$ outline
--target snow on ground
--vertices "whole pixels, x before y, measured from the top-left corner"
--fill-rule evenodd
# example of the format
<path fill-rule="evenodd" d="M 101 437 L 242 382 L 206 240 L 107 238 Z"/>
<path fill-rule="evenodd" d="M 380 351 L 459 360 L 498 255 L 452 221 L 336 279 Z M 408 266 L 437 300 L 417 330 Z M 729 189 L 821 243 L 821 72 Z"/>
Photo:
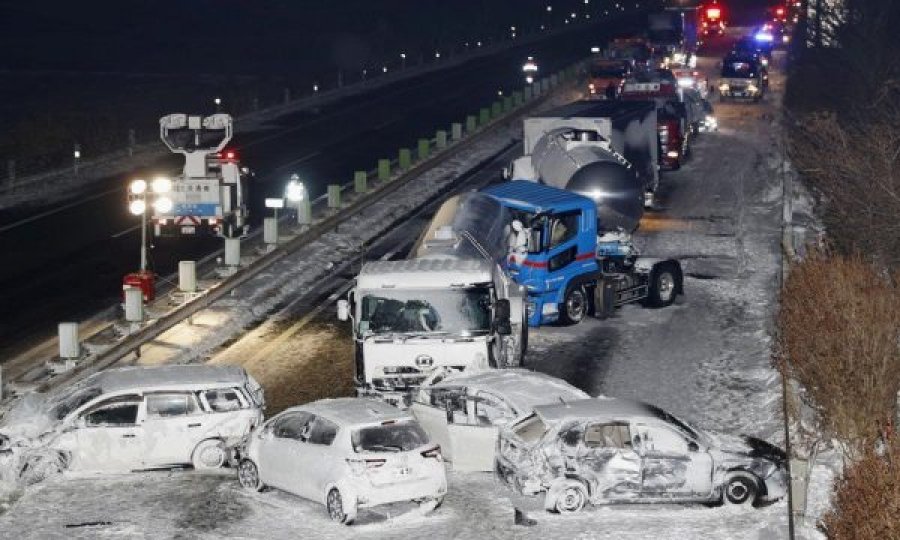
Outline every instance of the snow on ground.
<path fill-rule="evenodd" d="M 666 174 L 659 199 L 661 207 L 637 242 L 646 254 L 681 257 L 687 273 L 684 299 L 677 305 L 659 311 L 629 305 L 608 321 L 589 320 L 574 328 L 545 327 L 532 333 L 528 366 L 563 378 L 586 391 L 649 401 L 704 427 L 727 432 L 757 435 L 782 445 L 779 380 L 770 363 L 771 323 L 780 269 L 780 181 L 772 102 L 764 105 L 716 104 L 723 130 L 697 140 L 694 161 L 679 172 Z M 178 471 L 99 478 L 64 476 L 29 490 L 0 520 L 0 530 L 13 532 L 17 538 L 305 538 L 539 538 L 778 539 L 787 537 L 787 505 L 784 500 L 760 509 L 672 505 L 607 507 L 568 517 L 533 513 L 538 525 L 528 528 L 513 525 L 512 508 L 489 474 L 449 474 L 449 492 L 443 506 L 427 518 L 403 505 L 361 514 L 359 524 L 349 528 L 329 523 L 323 506 L 278 492 L 252 493 L 240 490 L 234 476 Z M 286 355 L 294 359 L 260 380 L 268 392 L 295 396 L 294 385 L 311 390 L 303 375 L 332 365 L 337 372 L 349 367 L 346 348 L 320 347 L 322 339 L 346 338 L 346 332 L 316 324 L 268 352 L 271 358 L 255 360 L 275 367 Z M 327 245 L 311 246 L 305 269 L 276 268 L 270 273 L 287 272 L 291 283 L 271 291 L 240 291 L 223 317 L 228 332 L 241 328 L 281 301 L 314 286 L 316 278 L 330 271 L 326 262 L 347 253 L 336 248 L 337 238 L 326 238 Z M 809 508 L 814 520 L 826 506 L 830 469 L 814 470 L 814 496 Z M 185 360 L 200 355 L 225 339 L 217 327 L 174 358 Z M 378 221 L 361 219 L 341 231 L 357 231 Z M 802 536 L 812 538 L 817 534 L 807 526 Z M 315 385 L 329 385 L 328 378 L 314 380 Z"/>

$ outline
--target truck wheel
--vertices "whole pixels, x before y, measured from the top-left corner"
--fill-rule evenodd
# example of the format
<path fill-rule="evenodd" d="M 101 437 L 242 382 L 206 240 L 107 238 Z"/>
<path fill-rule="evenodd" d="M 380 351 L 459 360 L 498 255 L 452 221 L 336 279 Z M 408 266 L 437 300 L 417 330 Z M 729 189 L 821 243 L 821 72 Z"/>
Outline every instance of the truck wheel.
<path fill-rule="evenodd" d="M 651 272 L 650 277 L 647 305 L 654 308 L 667 307 L 673 303 L 679 289 L 680 273 L 675 265 L 671 263 L 661 263 L 653 268 Z"/>
<path fill-rule="evenodd" d="M 569 288 L 564 298 L 564 302 L 559 306 L 560 318 L 560 322 L 564 325 L 572 325 L 580 323 L 588 313 L 589 309 L 589 298 L 583 285 L 577 285 Z"/>

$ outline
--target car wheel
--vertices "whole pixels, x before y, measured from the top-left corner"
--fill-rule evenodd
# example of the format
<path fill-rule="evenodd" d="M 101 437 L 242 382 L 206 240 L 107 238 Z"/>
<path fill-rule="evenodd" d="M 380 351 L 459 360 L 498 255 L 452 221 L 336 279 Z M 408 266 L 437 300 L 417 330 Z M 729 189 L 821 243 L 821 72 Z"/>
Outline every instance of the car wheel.
<path fill-rule="evenodd" d="M 237 472 L 239 483 L 243 488 L 259 491 L 263 491 L 265 486 L 260 479 L 258 468 L 252 460 L 248 459 L 244 459 L 239 463 Z"/>
<path fill-rule="evenodd" d="M 432 512 L 437 509 L 442 505 L 444 501 L 444 496 L 429 498 L 422 500 L 418 500 L 418 505 L 422 512 L 426 514 Z"/>
<path fill-rule="evenodd" d="M 755 503 L 758 490 L 758 485 L 755 477 L 748 473 L 736 473 L 729 476 L 725 485 L 723 497 L 726 502 L 733 505 L 746 505 Z"/>
<path fill-rule="evenodd" d="M 588 499 L 587 491 L 583 483 L 576 480 L 569 480 L 558 490 L 553 507 L 559 514 L 573 514 L 581 511 L 587 503 Z"/>
<path fill-rule="evenodd" d="M 351 509 L 350 504 L 346 504 L 340 492 L 337 488 L 332 488 L 328 493 L 326 499 L 326 508 L 331 519 L 335 522 L 350 526 L 355 518 L 356 514 L 356 509 L 354 505 Z"/>
<path fill-rule="evenodd" d="M 650 275 L 650 279 L 647 303 L 650 307 L 666 307 L 670 305 L 674 302 L 678 288 L 678 281 L 680 277 L 676 267 L 669 263 L 663 263 L 654 268 Z"/>
<path fill-rule="evenodd" d="M 564 301 L 560 307 L 560 320 L 565 325 L 572 325 L 580 323 L 589 311 L 589 300 L 584 287 L 579 285 L 570 287 L 565 296 Z"/>
<path fill-rule="evenodd" d="M 192 464 L 195 469 L 199 470 L 220 468 L 224 465 L 228 457 L 226 450 L 222 441 L 215 439 L 208 439 L 198 444 L 192 455 Z"/>

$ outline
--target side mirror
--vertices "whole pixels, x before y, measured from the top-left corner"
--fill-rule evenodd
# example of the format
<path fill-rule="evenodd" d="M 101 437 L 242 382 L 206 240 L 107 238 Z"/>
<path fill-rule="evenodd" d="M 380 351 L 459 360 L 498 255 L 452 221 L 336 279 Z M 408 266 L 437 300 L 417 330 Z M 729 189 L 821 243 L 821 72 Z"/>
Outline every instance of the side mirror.
<path fill-rule="evenodd" d="M 341 321 L 345 321 L 349 320 L 350 316 L 349 309 L 349 305 L 348 300 L 342 299 L 337 301 L 337 318 Z"/>
<path fill-rule="evenodd" d="M 688 450 L 691 452 L 699 452 L 699 444 L 693 441 L 689 441 L 688 444 Z"/>

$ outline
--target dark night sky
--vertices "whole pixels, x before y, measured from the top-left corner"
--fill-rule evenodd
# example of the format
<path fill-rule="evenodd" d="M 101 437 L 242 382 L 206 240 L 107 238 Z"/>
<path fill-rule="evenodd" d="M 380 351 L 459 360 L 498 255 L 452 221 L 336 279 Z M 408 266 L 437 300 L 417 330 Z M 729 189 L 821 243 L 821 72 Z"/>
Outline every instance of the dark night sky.
<path fill-rule="evenodd" d="M 566 12 L 585 10 L 583 0 L 112 0 L 31 2 L 5 0 L 0 3 L 0 68 L 20 70 L 64 69 L 93 71 L 259 73 L 283 70 L 285 66 L 307 62 L 352 68 L 364 61 L 378 62 L 384 58 L 393 58 L 400 49 L 427 50 L 499 34 L 513 24 L 522 29 L 548 22 L 559 23 Z M 591 8 L 596 9 L 615 0 L 591 0 Z M 765 0 L 741 0 L 745 3 L 759 4 Z M 551 15 L 546 12 L 546 4 L 555 6 Z"/>

